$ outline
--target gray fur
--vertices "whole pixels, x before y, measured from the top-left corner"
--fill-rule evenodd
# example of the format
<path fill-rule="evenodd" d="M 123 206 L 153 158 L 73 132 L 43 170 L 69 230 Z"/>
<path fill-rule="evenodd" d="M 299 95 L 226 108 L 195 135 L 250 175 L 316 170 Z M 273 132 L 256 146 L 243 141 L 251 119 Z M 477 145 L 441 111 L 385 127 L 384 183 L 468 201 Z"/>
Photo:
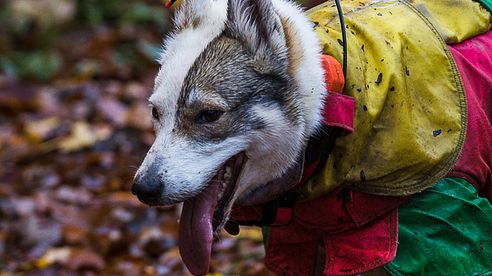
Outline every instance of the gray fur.
<path fill-rule="evenodd" d="M 292 104 L 293 95 L 296 95 L 296 85 L 292 82 L 284 65 L 276 63 L 265 65 L 269 67 L 268 71 L 264 70 L 257 71 L 258 62 L 242 41 L 229 37 L 226 32 L 218 38 L 214 40 L 198 58 L 186 77 L 178 104 L 177 130 L 197 141 L 207 142 L 246 133 L 252 130 L 264 129 L 268 132 L 268 127 L 263 120 L 251 111 L 251 107 L 259 103 L 266 105 L 277 105 L 283 107 L 283 111 L 293 124 L 298 125 L 302 119 L 301 114 L 296 104 Z M 201 110 L 209 108 L 217 108 L 225 111 L 224 115 L 215 123 L 203 125 L 194 124 L 193 120 Z M 192 106 L 187 106 L 186 101 L 195 90 L 203 97 L 211 99 L 220 98 L 218 101 L 208 100 L 200 101 L 200 96 Z"/>

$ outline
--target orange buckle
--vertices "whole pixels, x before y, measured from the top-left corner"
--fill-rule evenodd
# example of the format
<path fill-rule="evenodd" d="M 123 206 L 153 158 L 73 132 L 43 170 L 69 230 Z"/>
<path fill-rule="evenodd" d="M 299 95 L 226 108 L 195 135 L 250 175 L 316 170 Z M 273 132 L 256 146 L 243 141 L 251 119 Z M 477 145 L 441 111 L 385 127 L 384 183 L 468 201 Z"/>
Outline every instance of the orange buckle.
<path fill-rule="evenodd" d="M 322 61 L 322 65 L 325 73 L 325 82 L 327 91 L 337 93 L 342 93 L 344 88 L 345 82 L 343 71 L 341 64 L 333 57 L 328 55 L 322 54 L 321 57 Z"/>
<path fill-rule="evenodd" d="M 170 8 L 176 1 L 177 0 L 167 0 L 169 1 L 165 2 L 165 6 L 166 8 Z"/>

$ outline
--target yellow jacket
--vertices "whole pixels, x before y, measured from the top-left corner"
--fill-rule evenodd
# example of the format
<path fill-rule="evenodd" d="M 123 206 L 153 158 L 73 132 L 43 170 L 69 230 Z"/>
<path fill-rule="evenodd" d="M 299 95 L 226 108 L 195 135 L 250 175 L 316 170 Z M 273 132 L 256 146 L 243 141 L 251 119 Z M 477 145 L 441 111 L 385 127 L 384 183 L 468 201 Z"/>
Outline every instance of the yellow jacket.
<path fill-rule="evenodd" d="M 477 3 L 470 0 L 428 1 L 421 0 L 405 1 L 392 0 L 380 1 L 361 0 L 357 1 L 343 1 L 348 40 L 348 73 L 344 93 L 357 99 L 353 133 L 338 139 L 332 153 L 323 169 L 311 178 L 299 192 L 307 199 L 315 197 L 330 191 L 341 185 L 351 187 L 372 194 L 397 196 L 411 194 L 424 190 L 446 175 L 459 157 L 466 136 L 467 114 L 466 98 L 461 78 L 445 43 L 456 43 L 485 32 L 490 28 L 490 14 Z M 322 45 L 323 52 L 342 61 L 341 33 L 336 8 L 330 0 L 307 13 L 316 26 L 315 30 Z"/>

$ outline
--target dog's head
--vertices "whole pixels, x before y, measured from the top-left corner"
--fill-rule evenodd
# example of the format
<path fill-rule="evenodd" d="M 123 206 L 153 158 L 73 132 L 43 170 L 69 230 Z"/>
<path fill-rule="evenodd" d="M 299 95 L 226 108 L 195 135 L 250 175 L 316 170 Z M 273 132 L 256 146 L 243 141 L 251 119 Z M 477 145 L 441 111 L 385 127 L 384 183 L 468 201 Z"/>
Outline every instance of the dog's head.
<path fill-rule="evenodd" d="M 306 140 L 316 127 L 322 100 L 317 82 L 311 89 L 298 79 L 303 75 L 314 74 L 309 77 L 321 83 L 322 73 L 302 72 L 303 52 L 294 45 L 293 29 L 286 26 L 288 18 L 282 18 L 271 0 L 185 0 L 176 13 L 174 34 L 167 38 L 161 60 L 161 69 L 156 79 L 155 90 L 150 99 L 156 139 L 136 175 L 133 190 L 140 200 L 150 205 L 167 205 L 185 201 L 180 224 L 180 235 L 182 254 L 191 263 L 200 260 L 210 253 L 209 246 L 212 234 L 223 226 L 234 202 L 239 201 L 247 202 L 248 195 L 262 185 L 282 175 L 295 164 Z M 194 252 L 183 252 L 183 247 L 193 247 Z M 313 110 L 306 111 L 308 104 Z M 204 272 L 197 268 L 194 273 Z M 297 7 L 291 6 L 298 13 Z"/>

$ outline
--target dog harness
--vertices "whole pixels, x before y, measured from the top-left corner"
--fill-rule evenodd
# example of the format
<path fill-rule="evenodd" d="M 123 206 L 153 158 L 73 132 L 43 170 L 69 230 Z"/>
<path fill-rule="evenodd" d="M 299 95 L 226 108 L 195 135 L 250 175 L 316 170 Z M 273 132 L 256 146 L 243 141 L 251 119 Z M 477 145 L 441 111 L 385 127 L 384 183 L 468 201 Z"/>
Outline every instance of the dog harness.
<path fill-rule="evenodd" d="M 396 251 L 397 219 L 398 214 L 396 208 L 408 199 L 407 197 L 386 197 L 367 194 L 343 188 L 339 188 L 325 196 L 311 200 L 298 202 L 302 197 L 299 192 L 309 179 L 322 168 L 333 147 L 336 138 L 350 134 L 354 131 L 355 98 L 343 94 L 344 78 L 341 65 L 335 58 L 327 55 L 321 55 L 322 65 L 325 72 L 325 80 L 327 92 L 323 110 L 322 131 L 325 135 L 312 138 L 307 147 L 302 179 L 295 188 L 276 199 L 260 206 L 243 206 L 233 208 L 230 220 L 225 224 L 225 230 L 234 235 L 239 233 L 238 225 L 265 226 L 264 231 L 266 243 L 266 252 L 265 263 L 269 269 L 279 275 L 312 275 L 319 245 L 330 248 L 331 258 L 336 261 L 333 266 L 324 268 L 327 275 L 344 270 L 349 274 L 363 272 L 371 268 L 382 266 L 394 258 Z M 369 242 L 366 249 L 359 249 L 358 255 L 352 250 L 347 251 L 349 257 L 362 260 L 357 263 L 350 261 L 351 266 L 348 270 L 346 263 L 340 261 L 335 252 L 347 250 L 336 246 L 359 246 L 360 239 L 366 237 Z M 349 234 L 339 237 L 335 235 L 350 229 L 355 229 L 369 222 L 373 224 L 362 233 Z M 328 210 L 323 215 L 312 210 Z"/>

